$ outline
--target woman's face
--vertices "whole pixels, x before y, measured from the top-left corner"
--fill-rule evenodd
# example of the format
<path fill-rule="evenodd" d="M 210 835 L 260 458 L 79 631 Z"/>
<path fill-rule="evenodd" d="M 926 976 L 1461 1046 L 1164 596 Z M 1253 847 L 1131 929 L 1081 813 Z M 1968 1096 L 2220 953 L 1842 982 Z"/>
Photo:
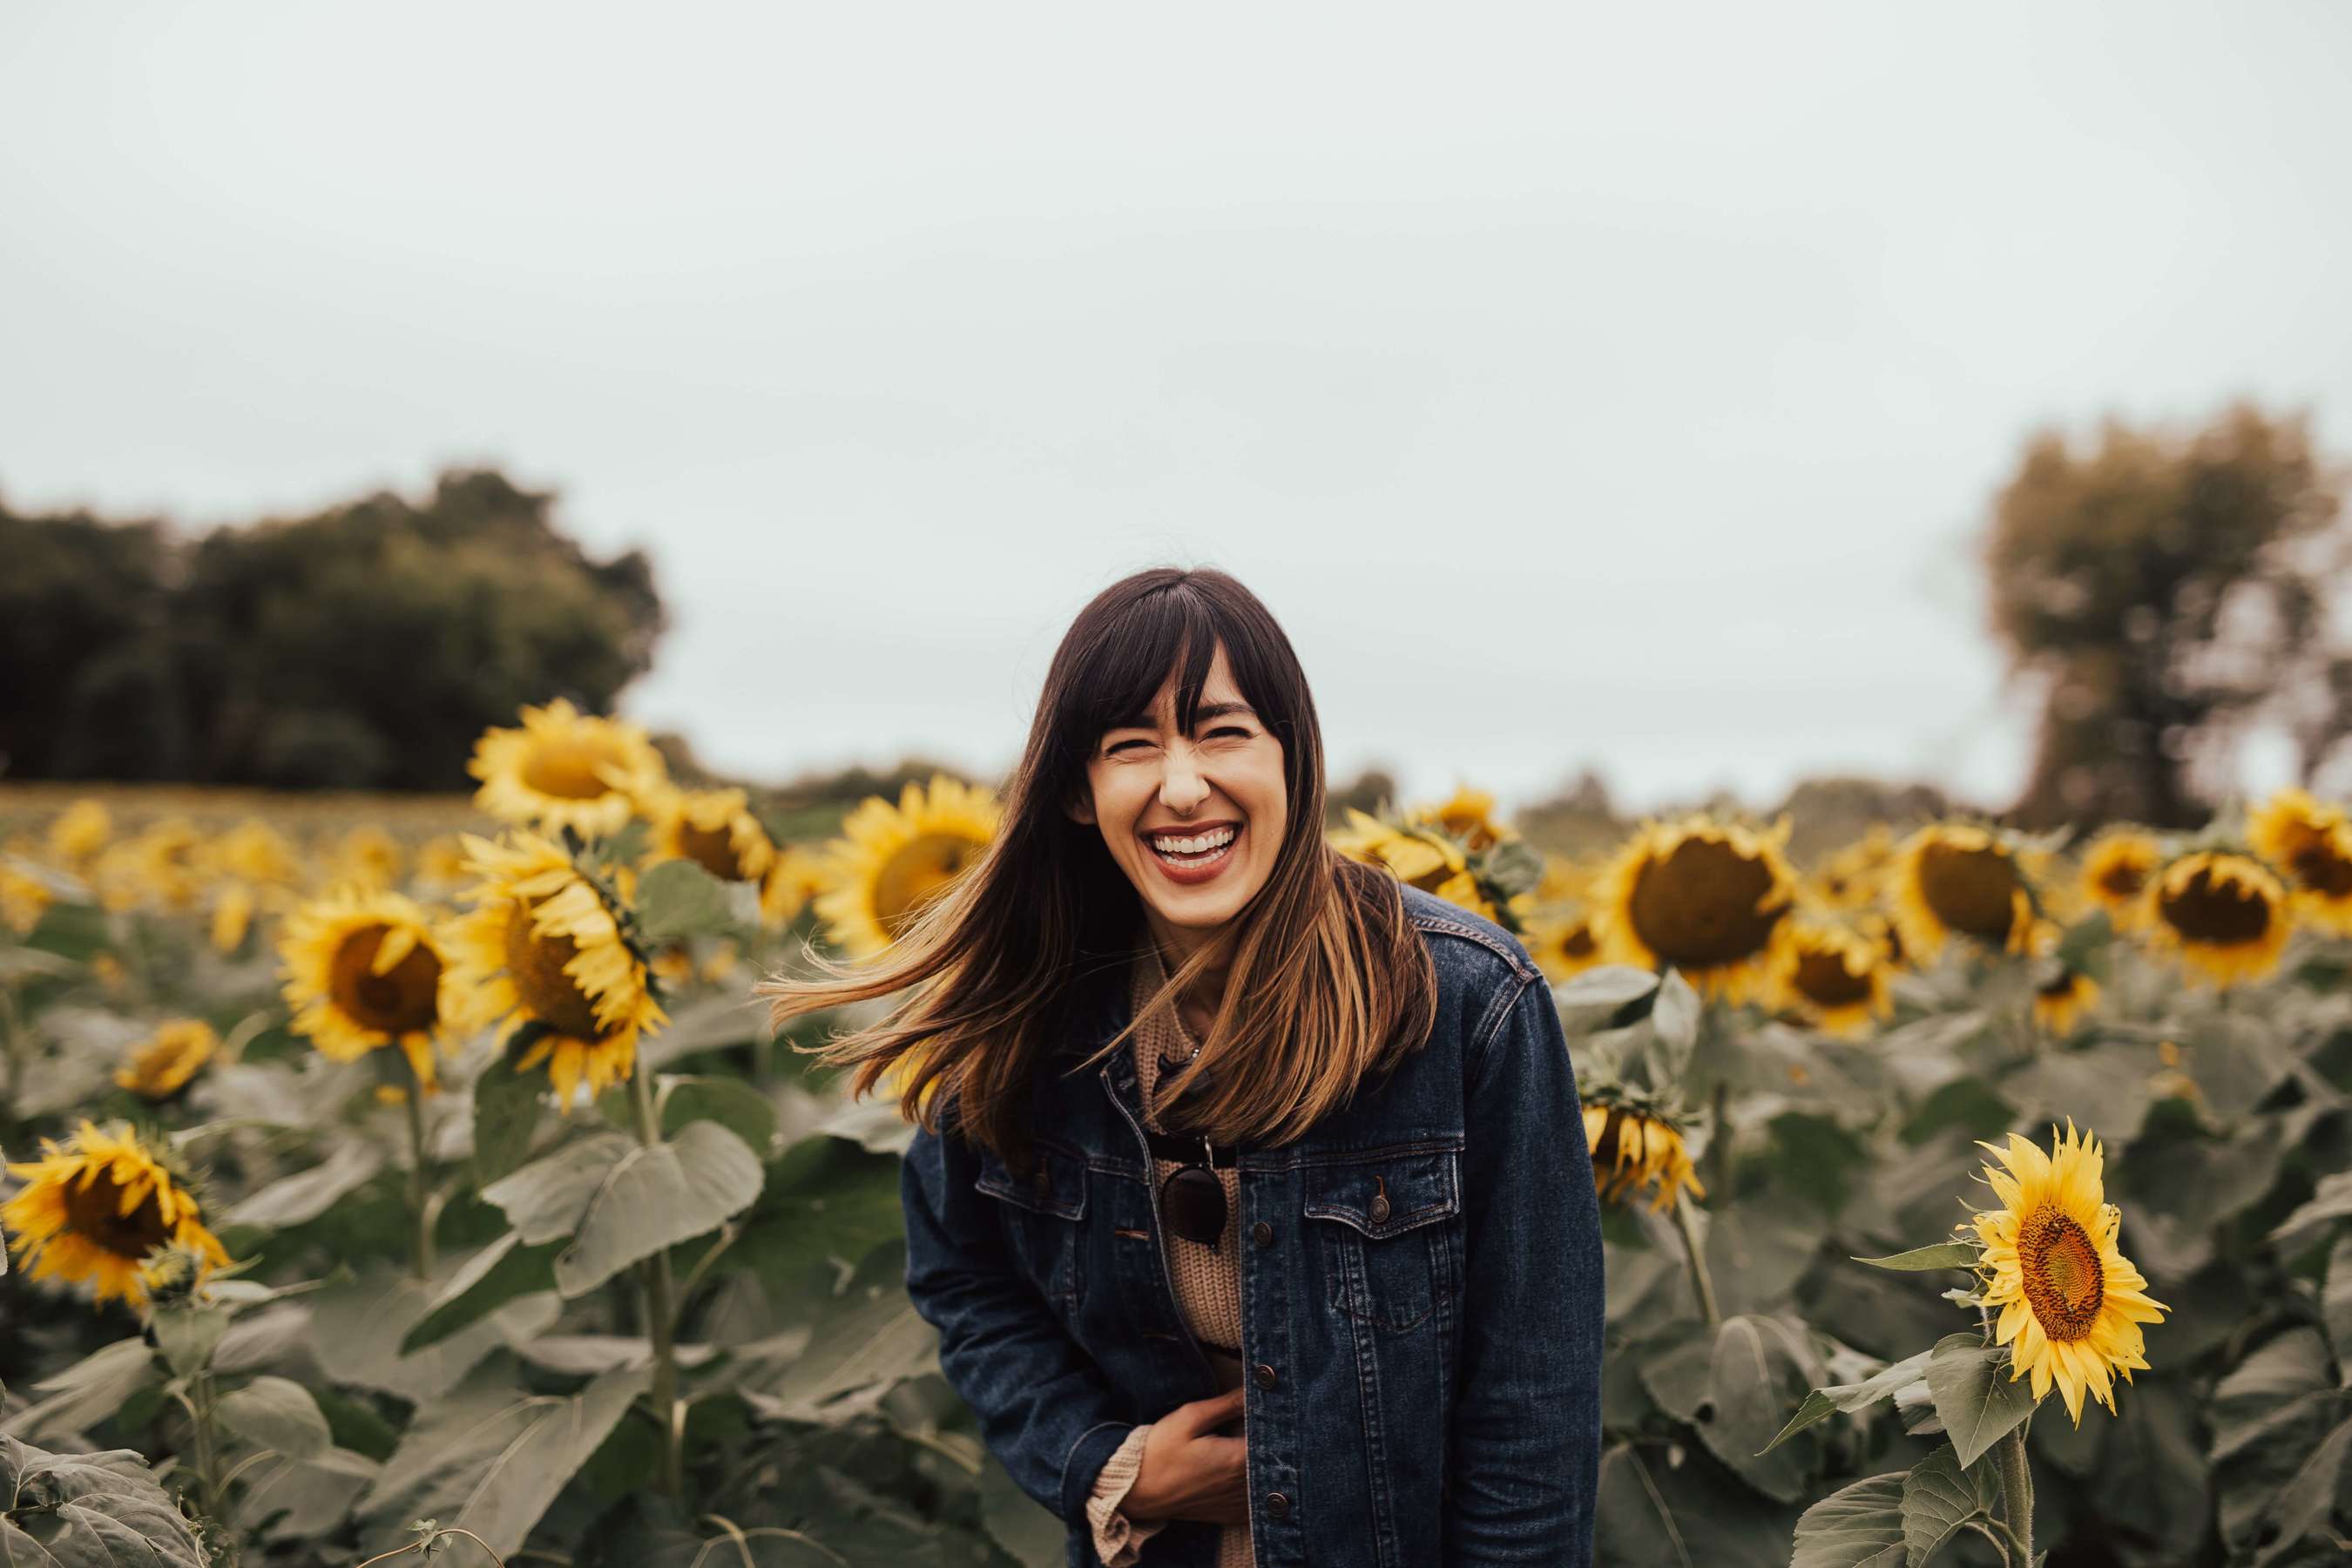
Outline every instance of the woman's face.
<path fill-rule="evenodd" d="M 1231 921 L 1266 881 L 1285 837 L 1287 813 L 1282 744 L 1255 716 L 1233 682 L 1223 644 L 1218 645 L 1204 683 L 1192 733 L 1176 732 L 1174 672 L 1154 695 L 1152 711 L 1103 731 L 1091 752 L 1087 772 L 1092 797 L 1070 809 L 1074 819 L 1097 826 L 1113 858 L 1140 894 L 1148 919 L 1165 940 L 1182 931 L 1196 939 Z"/>

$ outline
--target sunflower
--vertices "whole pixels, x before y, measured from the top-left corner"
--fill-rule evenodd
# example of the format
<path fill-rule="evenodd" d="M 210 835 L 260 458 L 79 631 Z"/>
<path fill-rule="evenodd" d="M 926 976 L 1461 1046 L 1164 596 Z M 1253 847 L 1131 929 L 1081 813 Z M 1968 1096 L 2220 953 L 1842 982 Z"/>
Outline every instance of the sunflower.
<path fill-rule="evenodd" d="M 1706 1195 L 1689 1157 L 1682 1131 L 1667 1119 L 1625 1106 L 1587 1102 L 1582 1108 L 1583 1122 L 1601 1199 L 1612 1203 L 1628 1194 L 1652 1189 L 1651 1212 L 1662 1211 L 1676 1202 L 1685 1190 L 1695 1198 Z"/>
<path fill-rule="evenodd" d="M 36 877 L 20 872 L 5 864 L 0 864 L 0 923 L 19 934 L 30 933 L 39 923 L 44 912 L 53 900 L 53 894 L 46 882 Z"/>
<path fill-rule="evenodd" d="M 2032 1014 L 2036 1024 L 2054 1037 L 2063 1038 L 2073 1034 L 2084 1014 L 2095 1005 L 2102 991 L 2096 979 L 2057 957 L 2063 936 L 2061 926 L 2052 920 L 2037 921 L 2029 946 L 2038 963 L 2032 981 Z"/>
<path fill-rule="evenodd" d="M 2172 861 L 2152 880 L 2147 893 L 2156 917 L 2153 932 L 2158 946 L 2176 953 L 2191 971 L 2220 988 L 2262 978 L 2275 970 L 2291 928 L 2286 889 L 2271 871 L 2249 856 L 2223 851 L 2199 851 Z"/>
<path fill-rule="evenodd" d="M 1604 952 L 1611 961 L 1653 969 L 1671 965 L 1705 994 L 1736 1004 L 1767 989 L 1773 962 L 1785 944 L 1798 882 L 1782 849 L 1790 826 L 1784 816 L 1767 833 L 1696 814 L 1674 824 L 1646 822 L 1601 876 L 1594 892 Z"/>
<path fill-rule="evenodd" d="M 534 1037 L 515 1065 L 520 1070 L 546 1063 L 551 1083 L 568 1110 L 583 1080 L 593 1096 L 632 1075 L 640 1037 L 668 1022 L 652 994 L 646 964 L 630 942 L 605 898 L 561 847 L 535 833 L 512 829 L 499 843 L 465 836 L 468 868 L 479 880 L 460 896 L 478 906 L 455 922 L 451 936 L 453 984 L 467 1001 L 467 1022 L 474 1027 L 497 1023 L 499 1047 L 529 1025 Z"/>
<path fill-rule="evenodd" d="M 111 816 L 102 803 L 86 796 L 72 803 L 49 824 L 47 841 L 52 853 L 68 865 L 79 867 L 94 858 L 112 836 Z"/>
<path fill-rule="evenodd" d="M 301 879 L 301 863 L 292 846 L 276 829 L 258 818 L 248 818 L 211 842 L 205 858 L 214 872 L 252 883 L 292 884 Z"/>
<path fill-rule="evenodd" d="M 2035 917 L 2024 866 L 1991 831 L 1969 823 L 1939 823 L 1922 826 L 1903 844 L 1892 870 L 1893 912 L 1906 952 L 1920 963 L 1933 961 L 1956 931 L 2000 952 L 2022 952 Z"/>
<path fill-rule="evenodd" d="M 1808 882 L 1807 890 L 1813 903 L 1831 911 L 1850 911 L 1867 909 L 1877 901 L 1895 859 L 1895 847 L 1890 829 L 1883 823 L 1872 823 L 1863 838 L 1831 853 Z"/>
<path fill-rule="evenodd" d="M 1789 940 L 1780 949 L 1771 980 L 1779 1006 L 1804 1016 L 1825 1033 L 1844 1037 L 1857 1036 L 1891 1012 L 1887 961 L 1883 948 L 1866 935 L 1842 926 L 1810 920 L 1793 923 Z"/>
<path fill-rule="evenodd" d="M 1583 899 L 1593 879 L 1591 868 L 1563 857 L 1547 852 L 1543 854 L 1544 869 L 1533 891 L 1535 902 L 1539 906 L 1567 902 Z"/>
<path fill-rule="evenodd" d="M 692 860 L 721 881 L 760 881 L 776 853 L 761 823 L 748 808 L 747 792 L 740 788 L 693 791 L 664 787 L 652 802 L 654 858 Z"/>
<path fill-rule="evenodd" d="M 128 1062 L 112 1075 L 115 1084 L 152 1100 L 165 1100 L 182 1089 L 219 1049 L 220 1041 L 212 1027 L 199 1019 L 178 1018 L 163 1022 L 149 1041 L 134 1052 Z"/>
<path fill-rule="evenodd" d="M 0 1220 L 10 1233 L 9 1249 L 30 1267 L 32 1279 L 93 1283 L 96 1302 L 145 1297 L 142 1264 L 154 1249 L 174 1244 L 192 1249 L 213 1266 L 227 1264 L 226 1251 L 199 1219 L 199 1205 L 182 1180 L 122 1122 L 101 1128 L 85 1119 L 64 1146 L 44 1138 L 42 1160 L 6 1165 L 9 1173 L 26 1178 L 28 1184 L 0 1207 Z"/>
<path fill-rule="evenodd" d="M 236 881 L 225 884 L 215 894 L 211 914 L 209 934 L 213 945 L 221 954 L 234 953 L 242 946 L 249 929 L 256 904 L 255 893 L 249 886 Z"/>
<path fill-rule="evenodd" d="M 1528 950 L 1549 982 L 1557 984 L 1602 963 L 1601 945 L 1590 916 L 1559 912 L 1530 917 L 1525 940 Z"/>
<path fill-rule="evenodd" d="M 286 975 L 283 996 L 295 1012 L 291 1026 L 332 1061 L 352 1062 L 388 1044 L 400 1047 L 417 1079 L 430 1092 L 436 1085 L 434 1048 L 453 1025 L 457 998 L 440 935 L 424 910 L 404 895 L 345 887 L 299 907 L 286 921 L 278 947 Z"/>
<path fill-rule="evenodd" d="M 415 862 L 415 879 L 419 885 L 437 889 L 451 890 L 467 879 L 465 854 L 457 835 L 440 835 L 428 839 L 418 847 Z"/>
<path fill-rule="evenodd" d="M 2135 931 L 2147 924 L 2149 915 L 2144 893 L 2148 879 L 2161 864 L 2162 852 L 2155 837 L 2131 826 L 2103 830 L 2084 851 L 2080 880 L 2081 889 L 2092 903 L 2106 910 L 2116 931 Z"/>
<path fill-rule="evenodd" d="M 1860 912 L 1854 918 L 1856 928 L 1876 945 L 1890 971 L 1901 970 L 1906 964 L 1907 957 L 1899 931 L 1892 919 L 1875 910 Z"/>
<path fill-rule="evenodd" d="M 1331 846 L 1349 858 L 1390 869 L 1401 881 L 1492 920 L 1497 915 L 1470 868 L 1465 848 L 1433 819 L 1399 827 L 1352 807 L 1347 809 L 1348 826 L 1328 835 Z"/>
<path fill-rule="evenodd" d="M 1407 816 L 1408 823 L 1435 826 L 1464 841 L 1465 849 L 1474 854 L 1493 847 L 1508 834 L 1494 818 L 1494 796 L 1487 792 L 1459 786 L 1452 798 L 1442 805 L 1415 807 Z"/>
<path fill-rule="evenodd" d="M 202 840 L 193 823 L 176 816 L 155 822 L 134 837 L 111 843 L 99 852 L 92 874 L 103 908 L 119 912 L 144 905 L 184 911 L 196 901 L 201 873 Z"/>
<path fill-rule="evenodd" d="M 1999 1310 L 1994 1342 L 2011 1347 L 2011 1381 L 2030 1373 L 2034 1399 L 2042 1398 L 2054 1380 L 2077 1426 L 2086 1389 L 2113 1413 L 2112 1374 L 2148 1369 L 2139 1323 L 2158 1321 L 2169 1309 L 2145 1295 L 2147 1281 L 2116 1247 L 2121 1212 L 2104 1199 L 2101 1148 L 2095 1137 L 2077 1136 L 2070 1119 L 2063 1140 L 2053 1127 L 2053 1147 L 2046 1156 L 2032 1142 L 2011 1132 L 2007 1149 L 1982 1142 L 2008 1169 L 1983 1168 L 2002 1207 L 1976 1214 L 1961 1232 L 1973 1228 L 1981 1246 L 1979 1269 L 1989 1281 L 1982 1295 L 1987 1308 Z"/>
<path fill-rule="evenodd" d="M 2273 865 L 2285 869 L 2294 882 L 2296 911 L 2312 924 L 2339 935 L 2352 935 L 2352 827 L 2341 807 L 2319 802 L 2305 791 L 2292 786 L 2281 790 L 2248 819 L 2247 831 L 2252 848 Z"/>
<path fill-rule="evenodd" d="M 800 844 L 777 847 L 760 888 L 760 914 L 762 924 L 773 930 L 789 925 L 827 885 L 824 858 Z"/>
<path fill-rule="evenodd" d="M 402 879 L 404 855 L 398 841 L 384 830 L 371 824 L 362 824 L 346 833 L 330 853 L 328 880 L 371 889 L 386 889 L 395 887 Z"/>
<path fill-rule="evenodd" d="M 907 923 L 984 853 L 998 829 L 999 809 L 992 791 L 938 774 L 925 786 L 909 780 L 896 805 L 879 795 L 866 798 L 844 820 L 842 836 L 827 845 L 824 889 L 814 906 L 835 942 L 853 956 L 866 956 L 886 950 Z"/>
<path fill-rule="evenodd" d="M 478 741 L 467 771 L 482 783 L 474 798 L 478 808 L 503 821 L 531 826 L 552 836 L 568 826 L 586 837 L 615 834 L 635 812 L 638 799 L 667 779 L 661 758 L 641 729 L 616 720 L 579 713 L 568 700 L 558 698 L 542 708 L 522 707 L 520 729 L 489 728 Z"/>

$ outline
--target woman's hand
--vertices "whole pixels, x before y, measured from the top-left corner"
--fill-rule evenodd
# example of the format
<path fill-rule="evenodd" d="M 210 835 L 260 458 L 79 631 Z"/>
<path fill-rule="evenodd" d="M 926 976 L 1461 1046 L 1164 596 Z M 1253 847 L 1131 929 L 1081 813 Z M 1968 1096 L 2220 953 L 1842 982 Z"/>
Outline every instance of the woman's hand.
<path fill-rule="evenodd" d="M 1238 1387 L 1220 1396 L 1183 1404 L 1153 1422 L 1135 1479 L 1119 1507 L 1132 1520 L 1180 1519 L 1243 1524 L 1248 1521 L 1245 1437 L 1213 1436 L 1211 1429 L 1243 1416 L 1244 1390 Z"/>

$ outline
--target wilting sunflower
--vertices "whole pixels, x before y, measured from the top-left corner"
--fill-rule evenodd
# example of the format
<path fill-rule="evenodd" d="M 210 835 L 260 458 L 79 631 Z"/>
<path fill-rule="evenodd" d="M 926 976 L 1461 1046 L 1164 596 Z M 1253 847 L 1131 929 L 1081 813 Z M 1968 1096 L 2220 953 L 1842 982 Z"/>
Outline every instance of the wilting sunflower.
<path fill-rule="evenodd" d="M 1433 825 L 1464 840 L 1465 849 L 1474 854 L 1493 847 L 1507 836 L 1507 830 L 1495 821 L 1493 795 L 1465 786 L 1458 786 L 1453 797 L 1443 805 L 1418 806 L 1408 814 L 1407 822 Z"/>
<path fill-rule="evenodd" d="M 568 1110 L 583 1080 L 593 1095 L 632 1075 L 639 1037 L 668 1022 L 651 993 L 646 965 L 628 942 L 612 909 L 561 847 L 533 833 L 513 829 L 499 844 L 466 836 L 469 869 L 480 879 L 460 896 L 478 907 L 456 921 L 451 936 L 453 981 L 472 1026 L 498 1024 L 497 1043 L 501 1048 L 525 1026 L 536 1026 L 536 1037 L 514 1065 L 523 1070 L 545 1063 L 558 1097 Z"/>
<path fill-rule="evenodd" d="M 460 994 L 454 989 L 441 938 L 425 910 L 402 894 L 341 888 L 297 910 L 287 919 L 278 944 L 286 974 L 283 995 L 295 1013 L 291 1025 L 331 1059 L 349 1063 L 389 1044 L 399 1046 L 419 1082 L 429 1091 L 436 1088 L 435 1045 L 447 1037 Z"/>
<path fill-rule="evenodd" d="M 2248 838 L 2257 853 L 2289 874 L 2294 885 L 2295 911 L 2311 924 L 2338 935 L 2352 935 L 2352 827 L 2341 807 L 2320 802 L 2301 789 L 2291 786 L 2281 790 L 2248 818 Z"/>
<path fill-rule="evenodd" d="M 1493 920 L 1497 913 L 1470 869 L 1465 847 L 1433 821 L 1396 826 L 1351 807 L 1347 809 L 1348 826 L 1328 834 L 1329 843 L 1341 853 L 1364 863 L 1386 867 L 1404 883 Z"/>
<path fill-rule="evenodd" d="M 1625 1106 L 1588 1102 L 1582 1107 L 1583 1121 L 1601 1200 L 1613 1203 L 1629 1193 L 1652 1192 L 1651 1211 L 1662 1211 L 1677 1202 L 1683 1191 L 1696 1198 L 1706 1195 L 1689 1157 L 1682 1131 L 1668 1120 Z"/>
<path fill-rule="evenodd" d="M 183 1018 L 165 1021 L 113 1076 L 116 1084 L 152 1100 L 167 1100 L 184 1088 L 217 1051 L 221 1043 L 212 1027 L 201 1020 Z"/>
<path fill-rule="evenodd" d="M 824 889 L 814 905 L 835 942 L 852 956 L 863 957 L 886 950 L 910 919 L 979 858 L 998 831 L 999 807 L 992 791 L 942 775 L 934 775 L 928 787 L 909 780 L 896 805 L 879 795 L 866 798 L 844 820 L 842 836 L 827 845 Z"/>
<path fill-rule="evenodd" d="M 1892 872 L 1893 912 L 1906 952 L 1917 963 L 1932 962 L 1954 933 L 1963 934 L 1999 952 L 2022 952 L 2035 915 L 2024 869 L 2017 858 L 1991 831 L 1970 823 L 1938 823 L 1921 826 L 1899 848 Z"/>
<path fill-rule="evenodd" d="M 483 782 L 474 799 L 478 809 L 503 821 L 530 826 L 550 836 L 570 827 L 586 837 L 615 834 L 635 812 L 638 800 L 667 777 L 661 758 L 641 729 L 616 720 L 579 713 L 568 700 L 558 698 L 542 708 L 522 707 L 520 729 L 490 728 L 477 742 L 467 773 Z"/>
<path fill-rule="evenodd" d="M 2156 918 L 2152 930 L 2155 945 L 2176 953 L 2190 970 L 2220 988 L 2261 978 L 2275 970 L 2293 923 L 2285 889 L 2273 874 L 2254 858 L 2232 852 L 2200 851 L 2172 861 L 2152 881 L 2148 893 Z"/>
<path fill-rule="evenodd" d="M 87 797 L 74 801 L 50 823 L 47 835 L 49 847 L 66 865 L 79 868 L 96 857 L 112 835 L 111 816 L 102 803 Z"/>
<path fill-rule="evenodd" d="M 1524 939 L 1528 950 L 1549 982 L 1557 984 L 1604 962 L 1591 919 L 1585 914 L 1562 911 L 1529 917 Z"/>
<path fill-rule="evenodd" d="M 1838 925 L 1811 920 L 1793 923 L 1788 941 L 1780 950 L 1772 978 L 1778 1005 L 1805 1017 L 1825 1033 L 1847 1038 L 1864 1033 L 1890 1012 L 1889 968 L 1883 948 L 1867 935 Z"/>
<path fill-rule="evenodd" d="M 758 881 L 764 876 L 776 853 L 764 827 L 748 807 L 748 795 L 741 788 L 695 791 L 666 787 L 656 793 L 651 805 L 655 858 L 690 859 L 720 881 Z"/>
<path fill-rule="evenodd" d="M 2037 921 L 2029 946 L 2037 962 L 2032 977 L 2032 1014 L 2036 1024 L 2054 1037 L 2063 1038 L 2072 1035 L 2084 1014 L 2095 1005 L 2102 991 L 2097 980 L 2057 957 L 2063 932 L 2054 921 Z"/>
<path fill-rule="evenodd" d="M 217 1266 L 229 1261 L 221 1243 L 201 1224 L 199 1205 L 179 1177 L 123 1123 L 99 1127 L 86 1119 L 64 1146 L 44 1138 L 42 1160 L 5 1167 L 28 1184 L 0 1209 L 0 1222 L 10 1234 L 9 1249 L 30 1267 L 32 1279 L 92 1284 L 96 1302 L 144 1297 L 142 1264 L 152 1250 L 176 1242 Z"/>
<path fill-rule="evenodd" d="M 789 844 L 778 847 L 760 885 L 760 913 L 762 925 L 775 930 L 789 925 L 811 900 L 824 889 L 827 881 L 824 858 L 801 844 Z"/>
<path fill-rule="evenodd" d="M 1612 961 L 1654 970 L 1670 964 L 1704 994 L 1736 1004 L 1768 989 L 1774 961 L 1786 942 L 1798 880 L 1782 850 L 1790 825 L 1784 816 L 1768 832 L 1697 815 L 1670 825 L 1646 821 L 1596 882 L 1594 899 L 1604 952 Z"/>
<path fill-rule="evenodd" d="M 2077 1426 L 2086 1389 L 2113 1413 L 2112 1375 L 2148 1369 L 2139 1323 L 2160 1321 L 2168 1308 L 2145 1295 L 2147 1281 L 2116 1247 L 2121 1212 L 2104 1199 L 2102 1152 L 2095 1138 L 2077 1136 L 2070 1119 L 2063 1140 L 2055 1132 L 2049 1154 L 2014 1132 L 2006 1149 L 1982 1142 L 2008 1169 L 1983 1168 L 2002 1206 L 1976 1214 L 1961 1232 L 1973 1228 L 1981 1246 L 1979 1267 L 1986 1306 L 1998 1311 L 1995 1343 L 2011 1346 L 2011 1381 L 2029 1373 L 2037 1401 L 2056 1383 Z"/>
<path fill-rule="evenodd" d="M 2147 881 L 2162 862 L 2162 850 L 2154 836 L 2133 826 L 2107 828 L 2095 837 L 2084 852 L 2081 873 L 2081 889 L 2092 903 L 2107 910 L 2114 929 L 2126 932 L 2143 929 L 2151 917 L 2145 893 Z"/>
<path fill-rule="evenodd" d="M 1868 908 L 1877 901 L 1895 860 L 1895 845 L 1890 829 L 1883 823 L 1873 823 L 1862 839 L 1843 847 L 1826 858 L 1806 885 L 1812 902 L 1832 911 L 1852 911 Z"/>

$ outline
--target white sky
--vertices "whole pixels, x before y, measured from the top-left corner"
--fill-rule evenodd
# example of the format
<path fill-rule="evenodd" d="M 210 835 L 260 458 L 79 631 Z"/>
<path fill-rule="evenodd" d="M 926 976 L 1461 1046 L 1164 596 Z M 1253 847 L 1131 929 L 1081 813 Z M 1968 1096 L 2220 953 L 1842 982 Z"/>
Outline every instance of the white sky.
<path fill-rule="evenodd" d="M 443 462 L 488 459 L 562 494 L 562 520 L 597 548 L 648 543 L 677 625 L 624 711 L 685 732 L 714 764 L 764 776 L 914 749 L 992 771 L 1015 755 L 1051 648 L 1080 604 L 1126 570 L 1167 560 L 1233 570 L 1286 624 L 1315 684 L 1335 778 L 1379 759 L 1422 795 L 1469 779 L 1517 804 L 1591 762 L 1637 806 L 1726 784 L 1761 805 L 1804 773 L 1853 769 L 1930 777 L 1998 802 L 2023 777 L 2028 706 L 2001 693 L 1970 542 L 2026 432 L 2042 421 L 2204 416 L 2232 394 L 2314 409 L 2326 446 L 2352 450 L 2351 6 L 2336 4 L 1443 7 L 996 5 L 149 5 L 9 0 L 0 39 L 0 493 L 19 509 L 79 504 L 210 523 L 425 484 Z"/>

